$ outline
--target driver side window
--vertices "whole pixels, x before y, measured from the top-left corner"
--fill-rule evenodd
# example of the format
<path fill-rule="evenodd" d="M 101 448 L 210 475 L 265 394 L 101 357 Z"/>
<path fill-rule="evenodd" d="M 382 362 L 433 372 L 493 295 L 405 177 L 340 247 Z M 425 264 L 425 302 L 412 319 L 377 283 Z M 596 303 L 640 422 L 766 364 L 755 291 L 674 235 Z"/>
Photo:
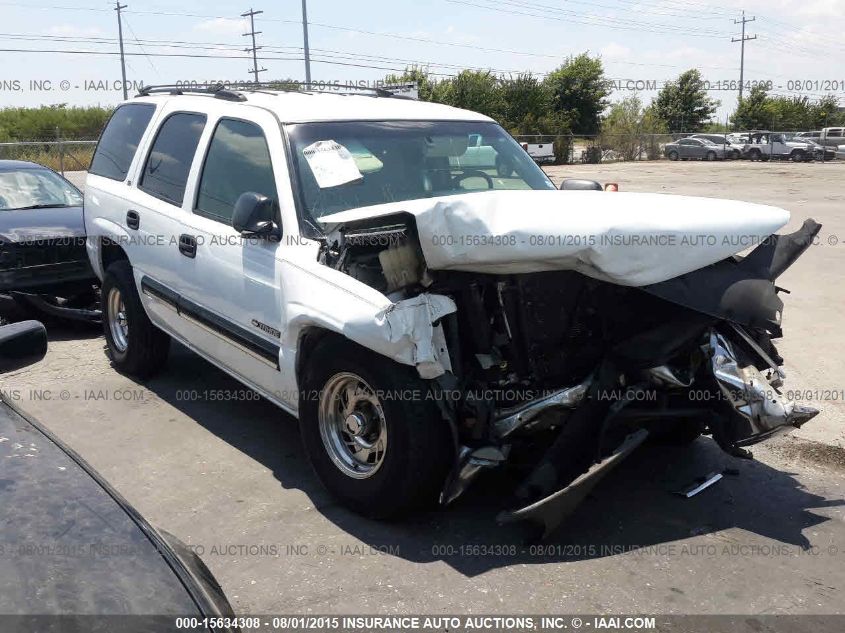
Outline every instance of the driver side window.
<path fill-rule="evenodd" d="M 254 123 L 233 119 L 220 119 L 211 140 L 202 171 L 195 208 L 196 213 L 227 224 L 231 223 L 234 207 L 240 195 L 246 192 L 256 192 L 274 200 L 278 198 L 269 150 L 263 131 Z"/>

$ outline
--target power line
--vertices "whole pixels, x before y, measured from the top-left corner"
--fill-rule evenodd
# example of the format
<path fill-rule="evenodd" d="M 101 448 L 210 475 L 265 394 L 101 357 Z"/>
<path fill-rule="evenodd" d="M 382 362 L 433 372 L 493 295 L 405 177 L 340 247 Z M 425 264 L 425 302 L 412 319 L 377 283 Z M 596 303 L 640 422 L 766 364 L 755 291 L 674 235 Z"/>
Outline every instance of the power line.
<path fill-rule="evenodd" d="M 741 58 L 740 71 L 739 94 L 739 102 L 741 103 L 743 96 L 744 70 L 745 50 L 745 42 L 757 39 L 757 35 L 751 36 L 746 36 L 746 24 L 756 20 L 756 16 L 749 19 L 745 18 L 745 12 L 743 9 L 741 20 L 734 20 L 734 24 L 742 24 L 742 36 L 738 39 L 732 38 L 732 43 L 741 42 Z"/>
<path fill-rule="evenodd" d="M 311 80 L 310 53 L 309 48 L 308 25 L 307 10 L 307 0 L 302 0 L 302 17 L 303 39 L 303 45 L 305 65 L 305 73 L 306 85 L 311 85 Z"/>
<path fill-rule="evenodd" d="M 449 3 L 463 5 L 506 14 L 527 16 L 542 19 L 594 26 L 600 26 L 611 29 L 666 34 L 680 34 L 690 37 L 704 37 L 713 38 L 722 37 L 724 33 L 712 30 L 692 29 L 678 25 L 652 23 L 618 19 L 592 14 L 586 14 L 554 8 L 547 5 L 532 5 L 504 0 L 482 0 L 492 4 L 480 4 L 466 0 L 445 0 Z M 503 8 L 499 5 L 514 6 L 527 10 L 520 11 L 513 8 Z M 549 10 L 560 15 L 549 15 Z"/>
<path fill-rule="evenodd" d="M 252 52 L 253 66 L 252 72 L 254 76 L 254 81 L 257 85 L 259 82 L 259 72 L 266 72 L 266 68 L 258 68 L 257 52 L 261 47 L 256 46 L 256 41 L 255 36 L 262 33 L 259 31 L 255 31 L 254 17 L 264 12 L 261 10 L 255 12 L 252 8 L 247 12 L 241 14 L 241 17 L 249 17 L 250 23 L 250 32 L 242 34 L 246 37 L 251 37 L 252 44 L 251 48 L 244 49 L 245 52 Z"/>
<path fill-rule="evenodd" d="M 128 5 L 121 5 L 119 0 L 115 0 L 115 10 L 117 14 L 119 41 L 121 68 L 123 97 L 124 100 L 128 99 L 124 51 L 122 27 L 121 16 L 121 11 L 127 8 Z"/>

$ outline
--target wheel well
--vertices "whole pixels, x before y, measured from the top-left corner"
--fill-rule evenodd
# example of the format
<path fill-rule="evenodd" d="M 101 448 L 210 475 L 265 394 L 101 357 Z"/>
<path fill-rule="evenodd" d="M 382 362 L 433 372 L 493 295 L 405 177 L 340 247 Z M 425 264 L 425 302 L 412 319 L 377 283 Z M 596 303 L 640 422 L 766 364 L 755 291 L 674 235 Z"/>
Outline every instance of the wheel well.
<path fill-rule="evenodd" d="M 107 270 L 109 266 L 118 261 L 124 260 L 128 261 L 128 256 L 121 246 L 108 238 L 102 238 L 100 251 L 102 268 L 103 272 Z"/>
<path fill-rule="evenodd" d="M 321 327 L 313 326 L 305 329 L 299 336 L 298 347 L 295 364 L 297 383 L 302 389 L 304 374 L 307 364 L 307 359 L 311 356 L 318 346 L 331 341 L 348 341 L 345 337 L 333 331 Z"/>

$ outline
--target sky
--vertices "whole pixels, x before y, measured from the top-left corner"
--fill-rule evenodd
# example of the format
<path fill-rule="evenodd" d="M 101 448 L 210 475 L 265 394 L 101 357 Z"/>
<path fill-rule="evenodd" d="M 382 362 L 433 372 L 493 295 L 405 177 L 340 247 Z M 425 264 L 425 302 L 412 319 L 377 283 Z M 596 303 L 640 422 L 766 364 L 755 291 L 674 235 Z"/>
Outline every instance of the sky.
<path fill-rule="evenodd" d="M 709 85 L 711 97 L 721 102 L 716 118 L 723 121 L 736 107 L 740 60 L 740 25 L 733 23 L 747 13 L 747 35 L 758 37 L 745 44 L 745 82 L 771 82 L 772 93 L 816 99 L 832 91 L 845 107 L 845 0 L 743 0 L 742 6 L 705 0 L 429 0 L 307 0 L 313 81 L 340 82 L 374 81 L 414 63 L 427 66 L 438 77 L 448 77 L 467 67 L 489 69 L 506 74 L 529 72 L 542 77 L 570 56 L 586 51 L 602 57 L 607 76 L 614 80 L 613 102 L 636 93 L 647 103 L 656 93 L 654 87 L 690 68 L 699 68 Z M 304 79 L 301 0 L 251 0 L 252 5 L 212 0 L 153 1 L 123 0 L 128 6 L 122 13 L 127 79 L 132 85 L 200 81 L 250 81 L 253 59 L 243 49 L 251 44 L 249 21 L 239 15 L 251 9 L 264 11 L 255 17 L 259 62 L 261 80 Z M 70 105 L 114 105 L 122 99 L 117 37 L 117 18 L 113 3 L 97 0 L 0 0 L 0 107 L 66 103 Z"/>

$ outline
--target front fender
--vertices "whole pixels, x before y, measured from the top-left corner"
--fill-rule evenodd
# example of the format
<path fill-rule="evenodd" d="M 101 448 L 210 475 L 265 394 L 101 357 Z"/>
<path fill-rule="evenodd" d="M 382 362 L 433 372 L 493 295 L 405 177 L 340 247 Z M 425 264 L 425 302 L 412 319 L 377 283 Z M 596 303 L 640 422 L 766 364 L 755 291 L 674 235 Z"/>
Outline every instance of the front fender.
<path fill-rule="evenodd" d="M 286 298 L 286 327 L 282 336 L 282 355 L 288 357 L 287 365 L 293 368 L 303 333 L 314 328 L 319 328 L 342 336 L 364 347 L 402 364 L 416 367 L 423 378 L 434 378 L 452 369 L 439 319 L 458 310 L 452 298 L 441 295 L 424 293 L 408 299 L 394 302 L 381 293 L 343 273 L 324 266 L 308 269 L 292 265 L 281 277 L 286 280 L 284 293 Z"/>

